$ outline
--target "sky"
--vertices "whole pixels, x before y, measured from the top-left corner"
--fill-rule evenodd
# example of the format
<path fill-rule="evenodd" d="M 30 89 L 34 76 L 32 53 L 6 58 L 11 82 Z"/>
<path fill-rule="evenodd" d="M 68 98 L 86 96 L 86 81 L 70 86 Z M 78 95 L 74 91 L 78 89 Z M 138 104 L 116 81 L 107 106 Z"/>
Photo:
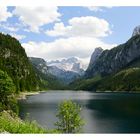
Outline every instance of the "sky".
<path fill-rule="evenodd" d="M 132 35 L 133 29 L 140 24 L 140 7 L 95 7 L 93 6 L 87 7 L 68 6 L 62 7 L 16 7 L 0 7 L 0 32 L 5 34 L 9 34 L 14 37 L 18 39 L 24 48 L 28 56 L 44 58 L 47 61 L 65 58 L 74 57 L 72 56 L 79 58 L 82 62 L 85 69 L 88 65 L 91 55 L 96 47 L 101 47 L 104 49 L 110 49 L 118 45 L 126 42 Z"/>

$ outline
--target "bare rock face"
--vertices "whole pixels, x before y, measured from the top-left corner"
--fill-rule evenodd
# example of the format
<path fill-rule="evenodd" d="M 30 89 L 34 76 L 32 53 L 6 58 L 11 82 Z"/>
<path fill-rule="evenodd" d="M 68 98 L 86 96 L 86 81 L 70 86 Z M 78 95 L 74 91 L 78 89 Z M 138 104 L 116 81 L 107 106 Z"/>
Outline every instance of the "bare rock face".
<path fill-rule="evenodd" d="M 81 63 L 79 59 L 75 57 L 69 57 L 71 58 L 67 58 L 60 60 L 58 60 L 47 62 L 48 67 L 49 66 L 55 66 L 60 69 L 67 71 L 70 71 L 78 73 L 82 70 L 81 69 L 83 70 Z"/>
<path fill-rule="evenodd" d="M 133 32 L 132 37 L 138 35 L 140 35 L 140 25 L 135 27 Z"/>
<path fill-rule="evenodd" d="M 60 61 L 61 60 L 51 61 L 47 63 L 44 59 L 40 58 L 30 57 L 29 59 L 34 67 L 42 73 L 46 75 L 52 75 L 54 76 L 61 81 L 62 81 L 67 84 L 71 82 L 77 78 L 78 78 L 83 75 L 84 75 L 84 70 L 80 68 L 80 64 L 77 58 L 71 57 L 73 58 L 64 59 Z"/>
<path fill-rule="evenodd" d="M 48 72 L 55 76 L 62 81 L 68 84 L 69 83 L 83 75 L 84 75 L 84 71 L 81 66 L 80 60 L 78 58 L 74 57 L 69 57 L 71 58 L 67 58 L 60 60 L 51 61 L 47 63 L 49 68 L 49 71 Z"/>
<path fill-rule="evenodd" d="M 92 69 L 92 68 L 94 64 L 99 57 L 103 51 L 104 50 L 100 47 L 96 48 L 95 48 L 94 52 L 92 54 L 89 65 L 87 69 L 87 71 L 93 70 Z"/>
<path fill-rule="evenodd" d="M 72 71 L 68 71 L 61 69 L 56 66 L 48 66 L 48 74 L 51 74 L 57 77 L 58 79 L 66 84 L 68 84 L 77 78 L 79 78 L 80 75 L 77 73 Z"/>
<path fill-rule="evenodd" d="M 33 65 L 34 66 L 43 73 L 46 74 L 48 73 L 48 69 L 47 64 L 45 60 L 41 58 L 29 57 L 29 59 Z"/>
<path fill-rule="evenodd" d="M 140 26 L 139 26 L 134 29 L 134 30 L 132 38 L 131 38 L 125 43 L 113 48 L 110 50 L 104 50 L 99 56 L 98 54 L 96 58 L 95 52 L 92 54 L 90 63 L 88 68 L 85 73 L 85 76 L 88 77 L 93 77 L 98 74 L 102 76 L 103 76 L 114 73 L 124 68 L 131 62 L 140 57 L 140 31 L 138 27 L 140 27 Z M 101 52 L 100 50 L 99 52 Z"/>
<path fill-rule="evenodd" d="M 94 64 L 95 60 L 96 61 L 103 51 L 104 50 L 100 47 L 96 48 L 95 49 L 91 57 L 91 58 L 90 62 L 89 67 Z"/>

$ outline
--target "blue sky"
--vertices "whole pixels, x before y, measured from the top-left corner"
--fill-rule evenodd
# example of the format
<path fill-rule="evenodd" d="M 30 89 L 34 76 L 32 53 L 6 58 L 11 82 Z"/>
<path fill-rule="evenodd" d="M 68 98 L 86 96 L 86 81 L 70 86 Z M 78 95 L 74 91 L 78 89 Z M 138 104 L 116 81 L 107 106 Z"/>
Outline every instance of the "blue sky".
<path fill-rule="evenodd" d="M 136 26 L 140 24 L 140 7 L 123 7 L 125 6 L 119 7 L 114 7 L 110 8 L 100 7 L 104 10 L 102 11 L 92 11 L 85 7 L 79 7 L 75 6 L 71 7 L 72 6 L 67 6 L 65 7 L 59 7 L 58 11 L 62 14 L 61 18 L 60 18 L 66 26 L 68 24 L 68 20 L 74 17 L 89 16 L 94 16 L 105 19 L 106 20 L 114 27 L 111 27 L 111 28 L 113 32 L 111 35 L 103 39 L 104 40 L 111 43 L 118 43 L 116 44 L 122 43 L 128 39 L 131 35 L 134 28 Z M 20 40 L 21 43 L 26 42 L 31 40 L 38 41 L 52 41 L 57 38 L 52 39 L 54 38 L 47 36 L 47 39 L 42 33 L 38 34 L 31 32 L 30 33 L 24 32 L 22 30 L 17 33 L 21 34 L 25 34 L 27 36 L 26 39 Z M 7 23 L 11 23 L 11 25 L 17 23 L 18 23 L 18 21 L 16 17 L 14 15 L 12 18 L 8 18 Z M 47 28 L 50 29 L 53 27 L 54 23 L 50 24 L 44 25 L 44 28 L 47 29 Z M 15 7 L 8 7 L 8 11 L 13 11 Z M 8 33 L 8 31 L 4 30 L 1 27 L 0 31 Z"/>
<path fill-rule="evenodd" d="M 72 7 L 69 6 L 65 7 L 55 7 L 51 8 L 45 7 L 41 8 L 31 7 L 0 7 L 0 32 L 6 33 L 10 34 L 15 37 L 19 40 L 29 56 L 41 57 L 47 60 L 56 59 L 61 59 L 61 58 L 74 56 L 78 57 L 82 60 L 85 65 L 89 62 L 90 56 L 96 47 L 102 47 L 105 49 L 109 49 L 128 40 L 131 36 L 134 28 L 135 27 L 140 24 L 140 7 L 76 7 Z"/>

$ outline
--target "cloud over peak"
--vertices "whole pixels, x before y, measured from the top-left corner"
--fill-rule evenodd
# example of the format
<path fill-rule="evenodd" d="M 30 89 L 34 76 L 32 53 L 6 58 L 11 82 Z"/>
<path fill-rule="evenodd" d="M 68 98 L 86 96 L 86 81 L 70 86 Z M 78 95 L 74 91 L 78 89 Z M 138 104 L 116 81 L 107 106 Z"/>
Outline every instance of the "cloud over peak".
<path fill-rule="evenodd" d="M 52 42 L 37 42 L 39 43 L 32 41 L 25 43 L 22 44 L 22 45 L 25 49 L 29 57 L 30 56 L 39 57 L 43 58 L 47 60 L 54 60 L 64 58 L 73 57 L 71 56 L 76 56 L 84 61 L 85 59 L 86 61 L 86 65 L 88 65 L 88 62 L 92 53 L 96 47 L 101 47 L 105 49 L 109 49 L 113 47 L 114 47 L 115 44 L 108 44 L 103 42 L 99 39 L 98 38 L 84 37 L 72 37 L 68 38 L 58 39 Z"/>

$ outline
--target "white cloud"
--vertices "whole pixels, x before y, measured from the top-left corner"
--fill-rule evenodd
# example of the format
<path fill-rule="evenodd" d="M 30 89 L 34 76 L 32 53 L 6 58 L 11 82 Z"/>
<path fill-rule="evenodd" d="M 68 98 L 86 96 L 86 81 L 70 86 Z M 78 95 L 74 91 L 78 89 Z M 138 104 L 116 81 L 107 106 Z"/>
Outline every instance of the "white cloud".
<path fill-rule="evenodd" d="M 2 28 L 9 31 L 14 32 L 18 31 L 20 29 L 14 25 L 13 26 L 8 23 L 2 23 L 4 24 L 0 24 L 0 28 Z"/>
<path fill-rule="evenodd" d="M 35 32 L 39 32 L 39 27 L 44 25 L 47 24 L 57 21 L 59 21 L 59 17 L 62 15 L 58 12 L 58 8 L 56 7 L 16 7 L 14 11 L 13 10 L 13 14 L 19 17 L 19 19 L 24 25 L 29 27 L 30 31 Z"/>
<path fill-rule="evenodd" d="M 26 36 L 25 35 L 21 35 L 14 33 L 9 33 L 10 35 L 18 40 L 21 40 L 25 38 Z"/>
<path fill-rule="evenodd" d="M 100 7 L 96 6 L 89 6 L 87 7 L 90 11 L 99 12 L 97 11 L 102 11 L 104 10 Z"/>
<path fill-rule="evenodd" d="M 103 8 L 109 9 L 113 7 L 111 6 L 104 6 L 106 7 L 102 6 L 87 6 L 86 9 L 87 7 L 90 11 L 99 12 L 105 12 L 105 10 Z"/>
<path fill-rule="evenodd" d="M 0 7 L 0 22 L 5 21 L 7 21 L 8 18 L 12 16 L 12 15 L 8 10 L 7 12 L 7 7 Z"/>
<path fill-rule="evenodd" d="M 91 16 L 87 16 L 85 17 L 75 17 L 71 19 L 68 21 L 69 25 L 68 26 L 64 26 L 64 24 L 62 22 L 58 23 L 55 24 L 53 30 L 50 30 L 46 31 L 46 34 L 50 36 L 64 36 L 71 37 L 78 36 L 95 37 L 103 37 L 108 35 L 111 34 L 111 30 L 110 29 L 109 24 L 106 20 L 99 18 Z"/>
<path fill-rule="evenodd" d="M 69 37 L 71 38 L 64 39 L 60 39 L 56 40 L 53 42 L 39 42 L 39 43 L 31 41 L 27 43 L 23 43 L 22 45 L 25 49 L 27 53 L 28 56 L 40 57 L 45 59 L 48 60 L 52 60 L 66 58 L 74 56 L 79 57 L 83 62 L 86 66 L 88 65 L 89 61 L 90 58 L 92 53 L 96 47 L 101 47 L 105 49 L 109 49 L 113 47 L 115 45 L 111 44 L 107 44 L 96 38 L 86 37 Z"/>

